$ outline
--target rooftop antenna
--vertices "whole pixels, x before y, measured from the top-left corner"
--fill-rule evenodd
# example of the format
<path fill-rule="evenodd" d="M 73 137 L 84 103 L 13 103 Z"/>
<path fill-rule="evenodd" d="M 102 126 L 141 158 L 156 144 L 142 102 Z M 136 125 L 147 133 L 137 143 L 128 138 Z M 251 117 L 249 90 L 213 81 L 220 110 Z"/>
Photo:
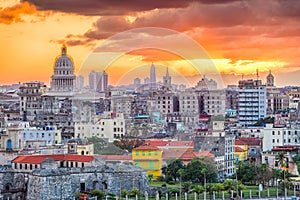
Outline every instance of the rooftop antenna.
<path fill-rule="evenodd" d="M 257 82 L 259 77 L 258 71 L 258 67 L 256 70 Z"/>
<path fill-rule="evenodd" d="M 244 72 L 242 75 L 242 81 L 244 78 Z"/>

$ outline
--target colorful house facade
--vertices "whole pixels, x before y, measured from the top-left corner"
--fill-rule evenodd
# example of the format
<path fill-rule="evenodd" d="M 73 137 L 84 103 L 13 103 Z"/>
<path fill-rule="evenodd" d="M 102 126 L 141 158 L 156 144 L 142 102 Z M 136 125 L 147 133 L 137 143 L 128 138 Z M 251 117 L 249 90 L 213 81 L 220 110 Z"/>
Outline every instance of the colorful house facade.
<path fill-rule="evenodd" d="M 132 158 L 133 164 L 146 170 L 147 174 L 147 176 L 153 176 L 154 180 L 155 179 L 159 176 L 161 176 L 162 160 L 162 150 L 154 146 L 148 145 L 150 146 L 144 145 L 142 146 L 140 146 L 132 150 Z"/>

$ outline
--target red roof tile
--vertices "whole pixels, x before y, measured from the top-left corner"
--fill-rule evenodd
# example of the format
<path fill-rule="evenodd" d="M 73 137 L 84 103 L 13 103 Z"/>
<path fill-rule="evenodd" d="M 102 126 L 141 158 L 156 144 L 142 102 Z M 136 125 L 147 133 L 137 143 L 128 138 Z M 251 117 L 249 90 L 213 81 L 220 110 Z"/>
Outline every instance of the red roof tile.
<path fill-rule="evenodd" d="M 192 160 L 196 157 L 197 157 L 194 153 L 190 151 L 187 151 L 183 153 L 180 157 L 180 159 L 184 160 L 182 161 L 187 160 Z"/>
<path fill-rule="evenodd" d="M 244 142 L 244 143 L 249 145 L 250 146 L 260 146 L 261 144 L 261 140 L 258 138 L 239 138 L 240 141 Z"/>
<path fill-rule="evenodd" d="M 235 145 L 246 145 L 246 143 L 245 143 L 239 139 L 235 139 Z"/>
<path fill-rule="evenodd" d="M 194 152 L 194 154 L 198 157 L 210 157 L 214 158 L 216 156 L 208 151 L 203 151 L 201 152 Z"/>
<path fill-rule="evenodd" d="M 242 149 L 244 148 L 239 147 L 235 147 L 235 152 L 245 152 L 247 150 Z"/>
<path fill-rule="evenodd" d="M 51 154 L 47 155 L 33 155 L 19 156 L 12 161 L 14 163 L 19 163 L 36 164 L 40 164 L 45 160 L 48 158 L 52 158 L 55 161 L 67 161 L 86 162 L 90 162 L 94 160 L 94 157 L 92 156 L 83 155 L 71 154 Z"/>

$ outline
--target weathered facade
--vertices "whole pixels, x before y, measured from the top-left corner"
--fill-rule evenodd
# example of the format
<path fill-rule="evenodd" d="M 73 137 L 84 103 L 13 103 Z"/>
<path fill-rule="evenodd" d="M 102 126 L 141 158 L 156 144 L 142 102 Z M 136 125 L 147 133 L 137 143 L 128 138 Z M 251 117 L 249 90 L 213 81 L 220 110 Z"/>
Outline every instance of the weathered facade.
<path fill-rule="evenodd" d="M 107 193 L 109 192 L 119 194 L 121 190 L 125 189 L 129 191 L 133 188 L 137 188 L 142 192 L 148 190 L 148 185 L 146 173 L 143 169 L 130 165 L 121 165 L 109 166 L 105 165 L 103 160 L 96 158 L 88 165 L 76 167 L 63 167 L 59 166 L 59 162 L 55 161 L 51 158 L 48 158 L 39 165 L 33 166 L 34 170 L 30 170 L 29 168 L 21 170 L 19 166 L 16 168 L 14 162 L 12 166 L 0 166 L 0 199 L 5 199 L 50 200 L 69 200 L 74 199 L 75 194 L 83 192 L 88 193 L 95 189 L 101 190 Z"/>

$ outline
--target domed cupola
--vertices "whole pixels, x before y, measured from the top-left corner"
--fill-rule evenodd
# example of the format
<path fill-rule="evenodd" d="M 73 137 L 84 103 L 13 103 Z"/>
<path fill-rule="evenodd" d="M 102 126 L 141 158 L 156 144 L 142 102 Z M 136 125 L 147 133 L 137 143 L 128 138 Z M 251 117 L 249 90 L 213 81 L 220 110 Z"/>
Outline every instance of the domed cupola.
<path fill-rule="evenodd" d="M 61 67 L 65 68 L 70 67 L 74 69 L 73 64 L 72 57 L 71 59 L 68 55 L 67 57 L 67 48 L 64 44 L 61 49 L 61 56 L 58 57 L 55 62 L 55 68 L 57 67 Z"/>
<path fill-rule="evenodd" d="M 73 91 L 75 87 L 75 80 L 76 76 L 74 74 L 74 67 L 73 63 L 72 58 L 67 55 L 67 48 L 64 44 L 61 49 L 61 54 L 60 56 L 56 58 L 54 68 L 54 74 L 52 77 L 51 86 L 51 90 L 54 91 Z"/>

